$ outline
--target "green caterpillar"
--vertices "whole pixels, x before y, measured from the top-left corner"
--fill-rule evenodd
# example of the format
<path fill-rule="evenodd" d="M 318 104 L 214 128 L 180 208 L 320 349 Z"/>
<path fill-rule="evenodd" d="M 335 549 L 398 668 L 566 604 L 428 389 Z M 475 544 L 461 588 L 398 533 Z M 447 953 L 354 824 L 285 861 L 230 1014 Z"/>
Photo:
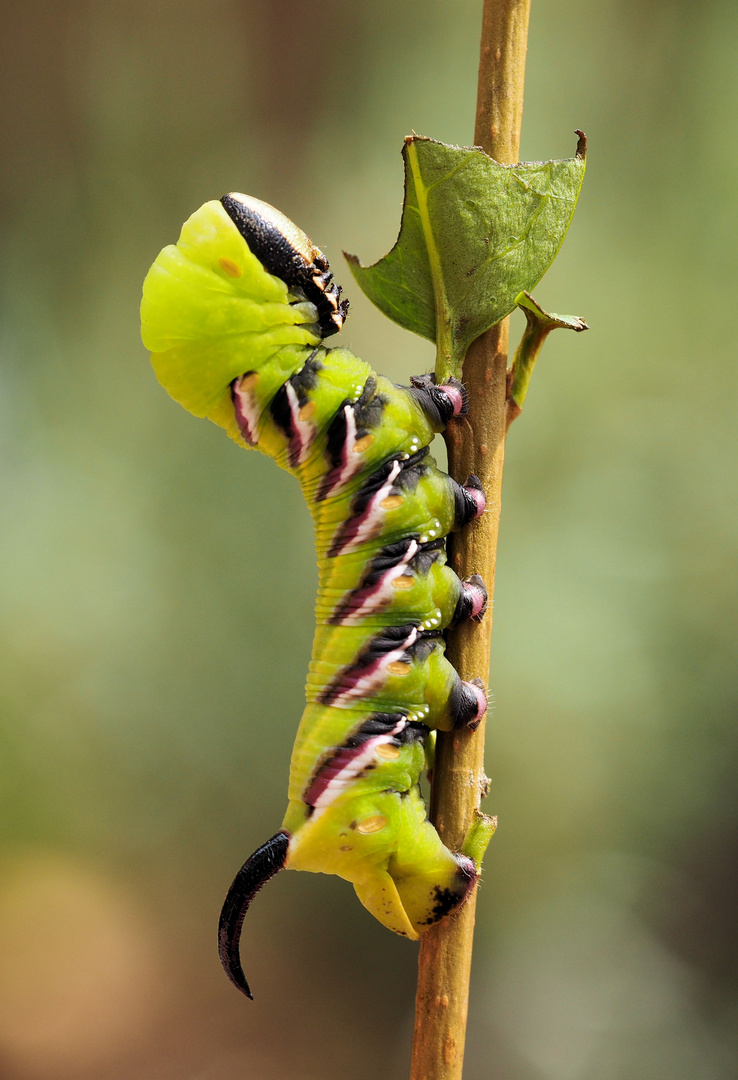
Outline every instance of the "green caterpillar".
<path fill-rule="evenodd" d="M 230 980 L 251 998 L 239 958 L 242 918 L 257 890 L 281 868 L 336 874 L 352 882 L 363 905 L 390 930 L 412 939 L 463 903 L 479 877 L 478 846 L 460 854 L 449 851 L 428 819 L 417 783 L 425 766 L 424 745 L 431 729 L 476 728 L 488 705 L 480 681 L 463 682 L 444 655 L 444 630 L 463 618 L 481 619 L 488 597 L 478 574 L 463 583 L 446 563 L 445 537 L 483 513 L 486 499 L 475 476 L 461 486 L 439 470 L 428 449 L 434 434 L 466 409 L 465 391 L 456 379 L 438 387 L 431 376 L 413 377 L 410 388 L 396 387 L 345 348 L 323 348 L 321 340 L 341 329 L 348 307 L 323 255 L 294 224 L 266 203 L 235 193 L 203 205 L 184 223 L 178 243 L 163 249 L 144 280 L 141 333 L 161 385 L 185 408 L 222 426 L 238 444 L 257 448 L 299 479 L 314 521 L 319 570 L 316 631 L 306 690 L 306 706 L 292 752 L 288 807 L 280 830 L 248 859 L 234 880 L 222 910 L 219 932 L 220 959 Z"/>

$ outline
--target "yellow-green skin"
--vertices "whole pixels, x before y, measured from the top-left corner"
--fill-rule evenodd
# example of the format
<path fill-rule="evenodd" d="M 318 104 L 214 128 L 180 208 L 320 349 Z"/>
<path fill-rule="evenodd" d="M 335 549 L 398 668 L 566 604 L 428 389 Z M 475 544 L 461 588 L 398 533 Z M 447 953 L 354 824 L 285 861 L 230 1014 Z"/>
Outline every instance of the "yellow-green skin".
<path fill-rule="evenodd" d="M 454 528 L 456 510 L 450 481 L 427 456 L 428 469 L 413 490 L 388 503 L 379 531 L 355 550 L 331 556 L 330 547 L 362 483 L 389 458 L 427 446 L 437 429 L 413 393 L 377 376 L 368 365 L 344 349 L 324 350 L 313 304 L 291 295 L 283 281 L 265 270 L 218 201 L 208 202 L 185 222 L 178 244 L 164 248 L 147 274 L 141 310 L 143 342 L 151 352 L 156 377 L 172 397 L 196 416 L 209 417 L 240 445 L 247 446 L 234 409 L 230 383 L 251 371 L 250 400 L 259 416 L 257 448 L 299 479 L 314 520 L 319 572 L 316 630 L 306 689 L 307 702 L 292 754 L 288 806 L 282 827 L 290 836 L 286 867 L 335 874 L 352 882 L 361 901 L 387 928 L 413 939 L 440 916 L 438 895 L 446 896 L 446 910 L 461 902 L 468 889 L 459 885 L 459 857 L 449 852 L 428 820 L 417 786 L 425 758 L 421 739 L 379 749 L 370 769 L 357 776 L 322 810 L 308 806 L 303 798 L 317 770 L 374 713 L 399 713 L 432 729 L 453 727 L 447 699 L 458 677 L 446 659 L 440 642 L 421 660 L 400 661 L 373 694 L 326 705 L 319 700 L 325 689 L 383 627 L 411 624 L 430 630 L 450 625 L 462 586 L 441 554 L 425 573 L 395 589 L 388 605 L 347 626 L 327 622 L 343 597 L 358 585 L 370 560 L 384 546 L 414 534 L 423 543 L 445 536 Z M 344 402 L 358 397 L 370 376 L 386 400 L 381 422 L 359 454 L 360 468 L 336 494 L 316 502 L 316 495 L 329 467 L 325 454 L 328 427 Z M 309 356 L 323 364 L 311 395 L 310 420 L 317 432 L 305 462 L 291 467 L 286 434 L 273 420 L 268 407 L 282 385 L 302 369 Z"/>

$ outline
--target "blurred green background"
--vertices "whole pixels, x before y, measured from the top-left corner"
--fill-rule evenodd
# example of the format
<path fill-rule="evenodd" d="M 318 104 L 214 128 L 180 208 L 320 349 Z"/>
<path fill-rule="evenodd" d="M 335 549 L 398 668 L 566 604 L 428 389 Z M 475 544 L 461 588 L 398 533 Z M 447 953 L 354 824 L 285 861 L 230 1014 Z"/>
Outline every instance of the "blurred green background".
<path fill-rule="evenodd" d="M 353 304 L 343 341 L 397 382 L 432 366 L 433 348 L 385 322 L 351 284 L 341 248 L 373 261 L 392 245 L 400 218 L 402 137 L 412 130 L 458 144 L 472 141 L 481 0 L 178 0 L 5 0 L 0 52 L 2 243 L 0 542 L 1 674 L 0 1073 L 4 1080 L 402 1080 L 408 1073 L 417 949 L 377 925 L 339 879 L 281 874 L 253 906 L 244 933 L 245 969 L 258 998 L 251 1006 L 226 983 L 215 955 L 215 928 L 222 896 L 241 860 L 280 825 L 311 640 L 315 571 L 308 514 L 290 478 L 177 407 L 156 384 L 138 336 L 139 287 L 150 262 L 200 203 L 235 188 L 276 203 L 326 251 Z M 732 0 L 535 0 L 532 13 L 522 157 L 570 156 L 579 126 L 590 136 L 590 163 L 582 200 L 561 256 L 535 294 L 546 307 L 587 316 L 589 334 L 552 336 L 508 444 L 495 616 L 487 810 L 500 816 L 480 895 L 466 1074 L 468 1080 L 727 1080 L 738 1075 L 738 733 L 736 727 L 736 366 L 731 314 L 738 275 L 736 9 Z"/>

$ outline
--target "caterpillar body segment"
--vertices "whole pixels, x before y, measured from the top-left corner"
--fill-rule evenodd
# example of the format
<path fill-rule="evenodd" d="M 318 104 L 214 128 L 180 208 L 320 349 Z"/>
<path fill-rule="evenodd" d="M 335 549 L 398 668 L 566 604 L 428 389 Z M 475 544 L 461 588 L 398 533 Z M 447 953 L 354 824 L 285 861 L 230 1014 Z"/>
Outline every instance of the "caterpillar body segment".
<path fill-rule="evenodd" d="M 463 902 L 480 873 L 475 858 L 448 850 L 429 821 L 418 788 L 429 730 L 477 726 L 486 709 L 486 693 L 478 680 L 464 683 L 445 656 L 444 630 L 462 619 L 483 617 L 487 593 L 478 574 L 463 583 L 446 563 L 445 538 L 484 512 L 484 495 L 475 476 L 460 485 L 439 470 L 428 448 L 435 434 L 467 408 L 465 389 L 455 380 L 438 387 L 431 376 L 414 377 L 409 388 L 395 386 L 345 348 L 326 349 L 321 341 L 341 327 L 348 308 L 322 254 L 297 227 L 272 207 L 246 196 L 232 194 L 203 206 L 184 224 L 179 242 L 162 250 L 143 284 L 142 335 L 159 381 L 188 411 L 219 423 L 238 444 L 260 450 L 299 480 L 314 522 L 319 574 L 315 635 L 306 689 L 306 703 L 291 758 L 287 811 L 280 831 L 246 861 L 228 893 L 219 930 L 220 956 L 230 980 L 251 997 L 240 963 L 238 945 L 244 913 L 261 885 L 282 867 L 337 874 L 352 883 L 362 903 L 389 929 L 413 939 Z"/>

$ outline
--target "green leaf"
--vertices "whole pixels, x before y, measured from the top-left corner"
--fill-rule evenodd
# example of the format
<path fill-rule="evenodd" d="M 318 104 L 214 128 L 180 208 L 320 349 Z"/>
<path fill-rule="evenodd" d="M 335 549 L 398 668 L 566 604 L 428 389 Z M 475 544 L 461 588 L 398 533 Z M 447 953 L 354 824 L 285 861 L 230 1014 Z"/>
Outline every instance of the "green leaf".
<path fill-rule="evenodd" d="M 501 166 L 480 149 L 451 146 L 424 137 L 406 137 L 403 153 L 405 172 L 405 192 L 400 233 L 392 250 L 376 263 L 365 268 L 354 255 L 346 255 L 351 271 L 363 291 L 382 312 L 402 326 L 438 344 L 437 376 L 458 375 L 469 343 L 512 311 L 518 295 L 536 285 L 558 252 L 574 212 L 584 176 L 586 142 L 582 135 L 574 158 L 544 162 L 527 162 L 512 166 Z"/>

